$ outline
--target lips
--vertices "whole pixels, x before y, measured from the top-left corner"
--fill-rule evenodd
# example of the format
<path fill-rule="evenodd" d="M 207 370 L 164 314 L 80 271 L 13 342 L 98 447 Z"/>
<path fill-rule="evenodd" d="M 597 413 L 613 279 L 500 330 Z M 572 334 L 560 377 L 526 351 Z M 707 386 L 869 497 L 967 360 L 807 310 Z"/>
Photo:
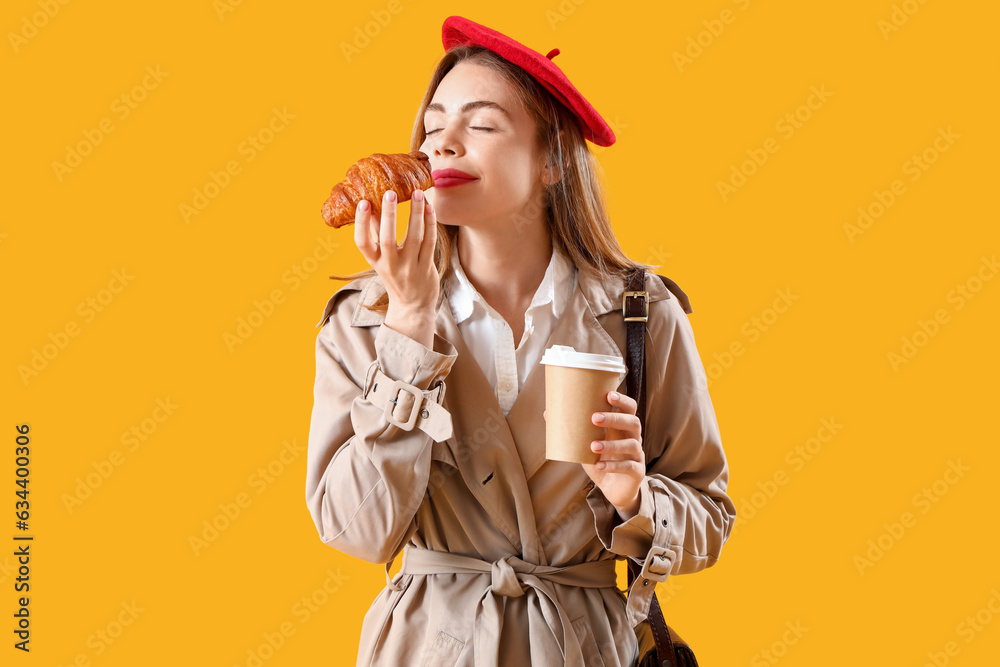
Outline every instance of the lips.
<path fill-rule="evenodd" d="M 449 187 L 471 183 L 479 178 L 457 169 L 450 168 L 431 171 L 435 188 Z"/>

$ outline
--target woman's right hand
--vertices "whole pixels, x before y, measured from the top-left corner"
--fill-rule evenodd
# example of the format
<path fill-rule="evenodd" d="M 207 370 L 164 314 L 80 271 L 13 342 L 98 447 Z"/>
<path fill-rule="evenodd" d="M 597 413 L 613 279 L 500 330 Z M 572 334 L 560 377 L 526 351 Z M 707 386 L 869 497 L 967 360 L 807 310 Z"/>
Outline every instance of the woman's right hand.
<path fill-rule="evenodd" d="M 402 245 L 397 245 L 396 234 L 397 195 L 390 189 L 383 198 L 381 220 L 376 220 L 369 202 L 363 200 L 358 204 L 355 217 L 355 241 L 358 248 L 385 285 L 389 299 L 386 324 L 424 343 L 433 342 L 435 311 L 440 292 L 439 278 L 434 260 L 437 226 L 435 210 L 425 199 L 423 191 L 417 189 L 412 195 L 407 233 Z M 430 336 L 425 335 L 429 328 Z"/>

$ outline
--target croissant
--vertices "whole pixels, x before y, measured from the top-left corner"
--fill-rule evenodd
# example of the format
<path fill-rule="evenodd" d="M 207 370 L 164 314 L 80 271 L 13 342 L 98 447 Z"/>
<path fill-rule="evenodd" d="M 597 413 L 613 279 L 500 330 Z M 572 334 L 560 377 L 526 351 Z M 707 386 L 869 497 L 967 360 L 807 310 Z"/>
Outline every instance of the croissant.
<path fill-rule="evenodd" d="M 434 184 L 428 156 L 419 150 L 405 154 L 374 154 L 358 161 L 348 169 L 345 179 L 335 185 L 322 208 L 322 214 L 327 224 L 337 228 L 354 222 L 356 208 L 362 199 L 368 200 L 371 205 L 373 215 L 380 216 L 382 199 L 385 192 L 391 189 L 396 193 L 399 202 L 409 200 L 414 190 L 431 188 Z"/>

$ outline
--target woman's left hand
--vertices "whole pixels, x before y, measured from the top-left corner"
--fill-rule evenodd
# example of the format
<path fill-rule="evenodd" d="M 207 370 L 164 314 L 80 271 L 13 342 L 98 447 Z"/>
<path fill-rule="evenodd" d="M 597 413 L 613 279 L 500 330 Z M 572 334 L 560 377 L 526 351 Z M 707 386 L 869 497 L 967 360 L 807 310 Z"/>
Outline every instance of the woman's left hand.
<path fill-rule="evenodd" d="M 642 446 L 640 419 L 636 416 L 637 404 L 631 397 L 611 391 L 606 397 L 611 408 L 619 408 L 617 412 L 597 412 L 592 415 L 592 423 L 606 427 L 605 439 L 591 443 L 591 450 L 600 454 L 600 460 L 596 465 L 582 464 L 588 475 L 601 490 L 606 498 L 626 517 L 636 516 L 640 505 L 640 488 L 644 481 L 646 472 L 644 452 Z"/>

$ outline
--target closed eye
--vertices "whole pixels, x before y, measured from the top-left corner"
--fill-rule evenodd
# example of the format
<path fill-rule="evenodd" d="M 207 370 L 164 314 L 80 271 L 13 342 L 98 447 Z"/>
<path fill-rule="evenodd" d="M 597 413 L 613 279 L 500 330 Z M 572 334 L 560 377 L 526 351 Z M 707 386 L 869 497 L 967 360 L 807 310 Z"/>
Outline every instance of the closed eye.
<path fill-rule="evenodd" d="M 486 131 L 494 131 L 494 128 L 484 127 L 472 127 L 471 129 L 481 130 Z M 425 131 L 425 136 L 429 136 L 433 134 L 441 131 L 441 129 L 436 129 L 429 131 Z"/>

